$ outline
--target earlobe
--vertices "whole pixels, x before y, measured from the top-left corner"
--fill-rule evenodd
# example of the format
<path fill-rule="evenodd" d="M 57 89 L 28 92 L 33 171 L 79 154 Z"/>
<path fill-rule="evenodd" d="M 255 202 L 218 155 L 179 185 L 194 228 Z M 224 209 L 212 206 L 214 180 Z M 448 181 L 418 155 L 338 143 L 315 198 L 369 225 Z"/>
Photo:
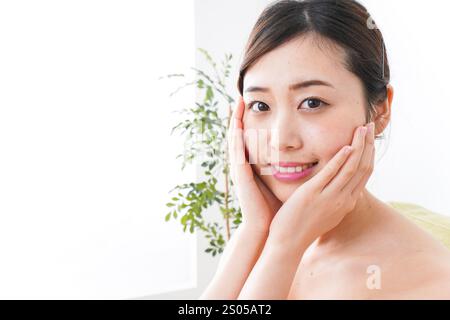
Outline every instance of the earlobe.
<path fill-rule="evenodd" d="M 386 87 L 387 92 L 386 99 L 382 102 L 376 106 L 376 115 L 374 120 L 375 126 L 375 134 L 376 136 L 380 134 L 384 131 L 388 124 L 390 120 L 391 116 L 391 109 L 394 93 L 394 89 L 392 85 L 388 84 Z"/>

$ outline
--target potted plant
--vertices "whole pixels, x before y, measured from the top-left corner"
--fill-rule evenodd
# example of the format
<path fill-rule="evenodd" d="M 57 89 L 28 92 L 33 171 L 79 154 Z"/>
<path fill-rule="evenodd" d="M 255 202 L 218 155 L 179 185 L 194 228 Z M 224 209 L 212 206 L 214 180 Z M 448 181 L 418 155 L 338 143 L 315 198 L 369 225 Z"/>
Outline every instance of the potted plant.
<path fill-rule="evenodd" d="M 184 232 L 188 229 L 192 233 L 196 230 L 202 231 L 209 240 L 209 246 L 204 251 L 214 255 L 222 253 L 226 243 L 230 239 L 232 231 L 236 229 L 241 222 L 242 214 L 232 190 L 232 183 L 229 172 L 228 147 L 226 138 L 232 112 L 231 104 L 235 101 L 227 91 L 225 83 L 230 74 L 232 54 L 226 54 L 219 66 L 205 49 L 197 48 L 212 69 L 213 75 L 203 70 L 191 68 L 195 72 L 196 78 L 192 81 L 187 81 L 169 95 L 172 96 L 185 87 L 194 85 L 200 92 L 203 99 L 192 106 L 175 112 L 183 114 L 182 121 L 173 127 L 170 134 L 177 132 L 184 136 L 184 151 L 176 157 L 182 159 L 182 171 L 187 164 L 199 163 L 205 180 L 177 185 L 169 191 L 170 202 L 165 203 L 169 210 L 165 215 L 165 221 L 179 219 Z M 212 221 L 205 216 L 205 210 L 211 207 L 218 207 L 223 218 L 223 223 Z M 185 74 L 169 74 L 161 78 L 186 78 Z M 218 111 L 225 107 L 225 116 L 221 117 Z M 223 176 L 222 185 L 218 185 L 218 176 Z"/>

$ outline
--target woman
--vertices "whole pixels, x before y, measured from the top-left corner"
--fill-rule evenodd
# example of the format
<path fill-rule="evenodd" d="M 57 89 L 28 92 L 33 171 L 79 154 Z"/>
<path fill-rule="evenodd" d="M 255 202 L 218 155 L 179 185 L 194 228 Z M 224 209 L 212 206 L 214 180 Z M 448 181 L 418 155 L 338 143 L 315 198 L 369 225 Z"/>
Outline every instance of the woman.
<path fill-rule="evenodd" d="M 240 97 L 233 114 L 229 138 L 232 177 L 244 220 L 227 245 L 214 278 L 200 299 L 450 299 L 450 251 L 434 238 L 370 193 L 365 186 L 373 171 L 375 150 L 374 141 L 386 128 L 390 120 L 393 91 L 383 38 L 364 7 L 353 0 L 315 0 L 275 2 L 264 10 L 251 33 L 240 70 L 238 85 Z"/>

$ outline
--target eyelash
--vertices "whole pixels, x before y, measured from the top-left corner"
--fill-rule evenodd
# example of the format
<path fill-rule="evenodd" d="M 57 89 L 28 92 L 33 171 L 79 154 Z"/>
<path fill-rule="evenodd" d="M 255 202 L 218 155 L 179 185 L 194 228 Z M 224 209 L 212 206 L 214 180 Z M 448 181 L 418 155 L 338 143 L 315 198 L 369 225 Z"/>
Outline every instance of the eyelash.
<path fill-rule="evenodd" d="M 300 103 L 300 106 L 305 102 L 309 100 L 315 100 L 321 102 L 321 104 L 319 107 L 306 109 L 305 108 L 306 112 L 315 112 L 315 110 L 322 109 L 327 106 L 330 105 L 321 99 L 316 97 L 309 97 L 305 99 Z M 249 102 L 247 110 L 252 108 L 254 104 L 258 103 L 262 103 L 266 105 L 268 105 L 260 101 L 253 101 Z M 253 112 L 256 113 L 262 113 L 266 111 L 259 111 L 257 112 Z"/>

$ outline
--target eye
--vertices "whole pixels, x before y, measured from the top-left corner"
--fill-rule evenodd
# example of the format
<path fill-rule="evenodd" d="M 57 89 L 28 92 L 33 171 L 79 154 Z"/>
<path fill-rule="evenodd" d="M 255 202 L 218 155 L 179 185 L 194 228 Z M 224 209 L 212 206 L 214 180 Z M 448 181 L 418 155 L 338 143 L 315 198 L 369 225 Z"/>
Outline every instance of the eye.
<path fill-rule="evenodd" d="M 321 100 L 321 99 L 313 97 L 310 97 L 306 99 L 300 104 L 302 105 L 306 102 L 307 102 L 306 105 L 307 105 L 309 109 L 305 109 L 309 111 L 322 108 L 323 106 L 328 105 L 328 104 Z"/>
<path fill-rule="evenodd" d="M 306 110 L 308 112 L 312 112 L 317 109 L 320 109 L 329 104 L 316 97 L 310 97 L 306 99 L 300 104 L 300 106 L 304 104 L 306 102 L 307 107 Z M 259 101 L 253 101 L 248 104 L 248 109 L 250 109 L 255 113 L 259 113 L 267 111 L 271 110 L 270 109 L 267 104 L 264 103 Z"/>
<path fill-rule="evenodd" d="M 263 111 L 268 111 L 269 107 L 268 108 L 267 104 L 258 101 L 254 101 L 250 103 L 248 109 L 250 109 L 256 113 L 265 112 Z M 266 110 L 261 110 L 261 108 L 264 109 Z M 253 107 L 256 106 L 256 108 Z"/>

